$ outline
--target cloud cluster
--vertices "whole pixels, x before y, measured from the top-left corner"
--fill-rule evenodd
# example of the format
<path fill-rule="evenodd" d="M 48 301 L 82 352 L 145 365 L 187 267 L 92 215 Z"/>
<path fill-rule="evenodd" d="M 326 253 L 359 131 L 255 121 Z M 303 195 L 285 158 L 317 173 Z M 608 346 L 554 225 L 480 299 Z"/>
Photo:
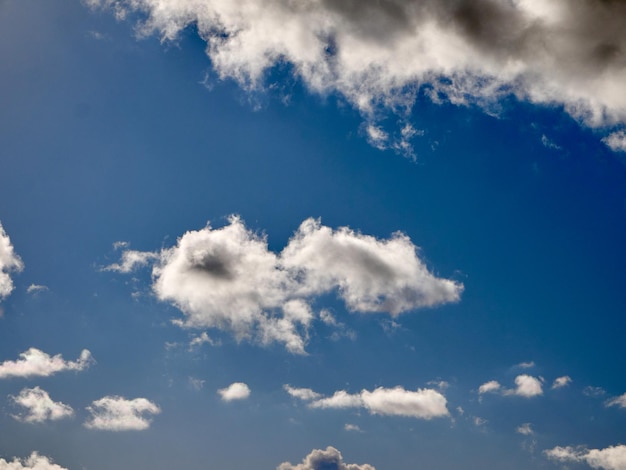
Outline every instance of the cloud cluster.
<path fill-rule="evenodd" d="M 294 465 L 289 462 L 284 462 L 277 467 L 277 470 L 338 470 L 375 470 L 375 467 L 368 464 L 356 465 L 358 464 L 349 464 L 345 463 L 341 454 L 336 448 L 329 446 L 324 450 L 320 449 L 315 449 L 303 459 L 302 463 Z"/>
<path fill-rule="evenodd" d="M 15 252 L 12 244 L 1 223 L 0 224 L 0 301 L 7 297 L 12 292 L 14 288 L 13 282 L 9 274 L 14 271 L 18 272 L 22 270 L 24 266 L 19 256 Z"/>
<path fill-rule="evenodd" d="M 223 389 L 217 390 L 223 401 L 230 401 L 247 399 L 251 393 L 250 389 L 247 384 L 240 382 L 236 382 Z"/>
<path fill-rule="evenodd" d="M 57 420 L 72 417 L 74 413 L 72 407 L 61 402 L 56 402 L 52 400 L 47 392 L 38 387 L 31 388 L 33 389 L 26 388 L 21 391 L 18 396 L 10 397 L 15 404 L 27 409 L 26 415 L 15 415 L 14 418 L 20 421 L 31 423 L 40 423 L 49 420 Z"/>
<path fill-rule="evenodd" d="M 107 396 L 93 402 L 87 409 L 92 414 L 91 418 L 83 424 L 89 429 L 93 429 L 113 431 L 144 430 L 150 427 L 151 421 L 143 415 L 152 415 L 159 414 L 161 411 L 158 406 L 145 398 L 138 398 L 129 400 L 119 396 Z"/>
<path fill-rule="evenodd" d="M 569 447 L 557 447 L 543 452 L 549 459 L 561 462 L 578 462 L 585 463 L 594 469 L 613 470 L 622 470 L 626 469 L 626 445 L 618 445 L 600 449 L 589 449 Z"/>
<path fill-rule="evenodd" d="M 512 389 L 503 388 L 500 383 L 494 380 L 485 383 L 480 386 L 478 390 L 479 395 L 482 395 L 486 393 L 500 393 L 506 396 L 511 396 L 513 395 L 528 398 L 543 395 L 542 380 L 526 374 L 521 374 L 516 377 L 515 380 L 516 387 Z"/>
<path fill-rule="evenodd" d="M 285 390 L 292 396 L 307 402 L 310 408 L 336 409 L 357 408 L 364 408 L 371 414 L 390 416 L 401 416 L 429 420 L 433 418 L 449 416 L 449 412 L 447 408 L 447 401 L 444 395 L 434 389 L 419 389 L 415 391 L 407 390 L 399 386 L 392 388 L 379 387 L 372 391 L 364 390 L 356 394 L 350 394 L 344 390 L 337 391 L 331 396 L 325 397 L 309 389 L 300 389 L 284 385 Z"/>
<path fill-rule="evenodd" d="M 626 81 L 626 5 L 623 1 L 585 0 L 573 2 L 565 0 L 360 0 L 291 2 L 280 0 L 244 0 L 236 3 L 214 0 L 86 0 L 90 6 L 112 8 L 121 19 L 129 12 L 142 12 L 143 20 L 138 26 L 139 35 L 159 34 L 164 41 L 174 40 L 188 25 L 194 25 L 204 42 L 214 69 L 221 78 L 232 78 L 248 90 L 262 87 L 268 70 L 280 64 L 290 64 L 290 69 L 312 92 L 322 94 L 337 93 L 370 118 L 382 107 L 402 112 L 412 107 L 420 89 L 437 102 L 445 100 L 458 104 L 475 103 L 496 111 L 501 99 L 512 95 L 532 103 L 563 106 L 567 112 L 593 127 L 626 122 L 626 96 L 623 85 Z M 385 146 L 389 137 L 381 129 L 371 125 L 367 129 L 368 138 L 377 146 Z"/>
<path fill-rule="evenodd" d="M 47 377 L 59 372 L 71 370 L 78 371 L 82 371 L 86 369 L 95 362 L 88 350 L 83 350 L 76 361 L 66 361 L 60 354 L 52 356 L 36 348 L 31 348 L 19 355 L 21 359 L 14 361 L 6 361 L 0 364 L 0 379 L 15 377 L 35 377 L 33 376 Z"/>
<path fill-rule="evenodd" d="M 4 459 L 0 458 L 0 470 L 24 470 L 28 469 L 33 470 L 67 470 L 67 469 L 58 465 L 53 463 L 50 459 L 44 456 L 40 456 L 37 452 L 33 452 L 29 457 L 23 460 L 16 458 L 12 461 L 8 461 Z"/>
<path fill-rule="evenodd" d="M 345 227 L 334 230 L 311 218 L 304 221 L 281 253 L 277 254 L 269 250 L 265 239 L 246 228 L 240 218 L 232 215 L 227 226 L 215 230 L 211 226 L 185 233 L 173 247 L 145 256 L 133 255 L 132 259 L 156 259 L 153 269 L 153 290 L 160 300 L 173 303 L 186 317 L 178 323 L 182 326 L 198 328 L 216 328 L 233 332 L 238 340 L 248 338 L 264 344 L 280 341 L 292 353 L 304 354 L 309 326 L 315 317 L 310 305 L 311 298 L 336 290 L 350 310 L 361 312 L 387 312 L 394 315 L 414 309 L 459 301 L 463 284 L 433 276 L 418 256 L 418 249 L 405 234 L 397 233 L 385 240 L 361 234 Z M 106 268 L 119 271 L 138 264 L 129 261 L 124 251 L 121 262 Z"/>

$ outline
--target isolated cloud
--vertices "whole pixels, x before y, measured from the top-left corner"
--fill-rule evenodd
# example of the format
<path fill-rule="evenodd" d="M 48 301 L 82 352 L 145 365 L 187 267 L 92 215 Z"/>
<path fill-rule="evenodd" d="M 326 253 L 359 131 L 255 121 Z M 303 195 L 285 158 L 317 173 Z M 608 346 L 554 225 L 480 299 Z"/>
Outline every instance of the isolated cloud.
<path fill-rule="evenodd" d="M 109 265 L 103 268 L 104 271 L 110 271 L 124 273 L 129 273 L 138 268 L 146 266 L 158 257 L 157 253 L 148 252 L 144 252 L 133 250 L 125 250 L 122 254 L 120 262 Z M 120 241 L 115 244 L 120 248 L 124 248 L 128 245 L 119 245 Z"/>
<path fill-rule="evenodd" d="M 624 393 L 624 394 L 618 397 L 611 399 L 606 402 L 606 406 L 617 406 L 620 408 L 626 408 L 626 393 Z"/>
<path fill-rule="evenodd" d="M 27 289 L 27 293 L 36 295 L 38 293 L 47 291 L 50 289 L 46 286 L 44 285 L 30 284 Z"/>
<path fill-rule="evenodd" d="M 613 470 L 626 470 L 626 445 L 618 445 L 600 449 L 586 449 L 578 447 L 557 447 L 543 452 L 549 459 L 561 462 L 578 462 L 585 463 L 591 467 L 596 469 Z"/>
<path fill-rule="evenodd" d="M 9 237 L 0 223 L 0 301 L 7 297 L 12 292 L 14 288 L 13 282 L 9 274 L 12 272 L 18 272 L 22 270 L 24 266 L 19 256 L 15 253 Z"/>
<path fill-rule="evenodd" d="M 482 384 L 479 388 L 478 391 L 479 394 L 492 393 L 500 390 L 502 385 L 498 382 L 494 380 Z"/>
<path fill-rule="evenodd" d="M 38 387 L 22 389 L 18 396 L 11 396 L 13 403 L 27 409 L 26 414 L 14 415 L 13 417 L 20 421 L 31 423 L 40 423 L 49 420 L 53 421 L 62 419 L 72 417 L 74 413 L 72 407 L 61 402 L 56 402 L 52 400 L 47 392 Z"/>
<path fill-rule="evenodd" d="M 556 379 L 555 379 L 551 388 L 556 389 L 564 387 L 568 385 L 572 382 L 572 379 L 568 376 L 563 376 Z"/>
<path fill-rule="evenodd" d="M 338 391 L 329 397 L 325 397 L 309 389 L 294 389 L 286 385 L 284 388 L 293 396 L 309 403 L 310 408 L 338 409 L 353 408 L 364 408 L 371 414 L 390 416 L 403 416 L 429 420 L 433 418 L 449 416 L 446 397 L 438 391 L 431 389 L 419 389 L 415 391 L 407 390 L 399 386 L 392 388 L 379 387 L 372 391 L 364 390 L 356 394 L 351 394 L 343 390 Z"/>
<path fill-rule="evenodd" d="M 334 447 L 329 446 L 324 450 L 320 449 L 316 449 L 306 456 L 301 464 L 294 465 L 288 462 L 284 462 L 277 467 L 277 470 L 375 470 L 375 467 L 368 464 L 359 465 L 355 464 L 346 464 L 343 460 L 341 453 Z"/>
<path fill-rule="evenodd" d="M 516 432 L 523 435 L 530 435 L 534 434 L 534 432 L 530 423 L 524 423 L 516 428 Z"/>
<path fill-rule="evenodd" d="M 178 322 L 181 326 L 197 328 L 216 328 L 232 332 L 238 340 L 249 339 L 263 344 L 282 343 L 291 353 L 304 354 L 310 325 L 315 318 L 309 302 L 314 297 L 336 290 L 350 310 L 361 312 L 387 312 L 393 315 L 423 307 L 429 307 L 460 300 L 463 284 L 433 276 L 418 256 L 418 249 L 405 234 L 396 233 L 389 239 L 381 240 L 343 228 L 335 230 L 321 225 L 320 221 L 311 218 L 304 221 L 281 253 L 277 254 L 269 250 L 265 239 L 246 228 L 240 218 L 232 215 L 227 226 L 217 229 L 208 226 L 200 230 L 188 232 L 178 239 L 176 246 L 161 251 L 153 268 L 153 289 L 159 299 L 173 303 L 186 317 Z M 112 266 L 125 266 L 123 256 L 121 263 Z M 326 323 L 330 320 L 327 315 L 322 317 Z"/>
<path fill-rule="evenodd" d="M 158 406 L 145 398 L 138 398 L 129 400 L 119 396 L 106 396 L 93 402 L 92 405 L 86 408 L 91 414 L 91 418 L 84 423 L 85 427 L 93 429 L 113 431 L 144 430 L 150 427 L 151 421 L 143 415 L 152 415 L 159 414 L 161 411 Z"/>
<path fill-rule="evenodd" d="M 39 470 L 67 470 L 67 469 L 58 465 L 53 463 L 50 459 L 44 456 L 40 456 L 37 452 L 33 452 L 27 459 L 21 460 L 15 457 L 13 461 L 8 461 L 4 459 L 0 458 L 0 470 L 20 470 L 24 469 Z"/>
<path fill-rule="evenodd" d="M 141 11 L 144 19 L 138 26 L 139 35 L 158 34 L 164 40 L 175 40 L 186 27 L 193 24 L 207 45 L 206 51 L 219 78 L 232 78 L 246 89 L 261 89 L 267 70 L 280 64 L 291 64 L 291 70 L 312 92 L 321 94 L 338 93 L 368 117 L 381 106 L 402 112 L 412 107 L 418 92 L 422 91 L 437 102 L 476 103 L 493 112 L 503 97 L 512 96 L 534 103 L 563 106 L 567 112 L 591 126 L 619 123 L 626 121 L 626 94 L 622 91 L 626 78 L 626 4 L 622 1 L 588 0 L 573 2 L 566 0 L 543 1 L 539 0 L 389 0 L 288 2 L 280 0 L 247 0 L 235 3 L 215 0 L 87 0 L 89 5 L 113 8 L 120 19 L 129 11 Z M 366 134 L 375 146 L 386 146 L 385 134 L 369 127 Z"/>
<path fill-rule="evenodd" d="M 40 350 L 35 348 L 31 348 L 19 355 L 21 359 L 14 361 L 6 361 L 0 364 L 0 379 L 15 377 L 32 377 L 36 376 L 47 377 L 59 372 L 71 370 L 78 371 L 82 371 L 86 369 L 95 362 L 88 350 L 83 350 L 76 361 L 65 361 L 61 354 L 51 356 Z"/>
<path fill-rule="evenodd" d="M 236 382 L 223 389 L 217 390 L 223 401 L 230 401 L 247 399 L 250 395 L 251 391 L 247 384 L 240 382 Z"/>
<path fill-rule="evenodd" d="M 622 131 L 612 133 L 603 139 L 602 139 L 604 143 L 614 151 L 626 152 L 626 132 Z"/>

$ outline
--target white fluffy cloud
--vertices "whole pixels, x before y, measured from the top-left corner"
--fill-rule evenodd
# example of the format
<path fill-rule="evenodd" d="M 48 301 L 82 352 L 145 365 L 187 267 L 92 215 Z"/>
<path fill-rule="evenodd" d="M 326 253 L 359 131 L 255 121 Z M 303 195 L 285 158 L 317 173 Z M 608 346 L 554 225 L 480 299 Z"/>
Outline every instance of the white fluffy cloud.
<path fill-rule="evenodd" d="M 86 369 L 95 362 L 88 350 L 83 350 L 76 361 L 66 361 L 60 354 L 52 356 L 36 348 L 31 348 L 20 354 L 20 359 L 16 361 L 6 361 L 0 364 L 0 379 L 15 377 L 35 377 L 33 376 L 47 377 L 59 372 L 71 370 L 78 371 L 82 371 Z"/>
<path fill-rule="evenodd" d="M 438 391 L 431 389 L 419 389 L 415 391 L 407 390 L 399 386 L 392 388 L 379 387 L 372 391 L 364 390 L 356 394 L 351 394 L 343 390 L 338 391 L 329 397 L 323 397 L 319 394 L 309 389 L 294 389 L 285 385 L 288 394 L 307 402 L 310 408 L 336 409 L 355 408 L 364 408 L 371 414 L 391 416 L 403 416 L 429 420 L 433 418 L 449 416 L 446 397 Z"/>
<path fill-rule="evenodd" d="M 223 401 L 230 401 L 247 399 L 250 395 L 251 391 L 247 384 L 240 382 L 236 382 L 223 389 L 217 390 Z"/>
<path fill-rule="evenodd" d="M 9 237 L 0 223 L 0 301 L 8 296 L 13 291 L 14 287 L 13 282 L 9 274 L 14 271 L 18 272 L 22 270 L 24 266 L 19 256 L 15 252 Z"/>
<path fill-rule="evenodd" d="M 624 394 L 615 398 L 611 399 L 606 402 L 606 406 L 617 406 L 621 408 L 626 408 L 626 393 L 624 393 Z"/>
<path fill-rule="evenodd" d="M 518 0 L 386 0 L 289 2 L 280 0 L 243 0 L 236 3 L 218 0 L 88 0 L 87 4 L 113 8 L 121 19 L 129 11 L 140 11 L 145 19 L 137 28 L 142 35 L 157 33 L 164 40 L 173 40 L 191 23 L 207 44 L 206 51 L 215 70 L 221 78 L 232 78 L 248 89 L 261 88 L 267 69 L 286 62 L 312 92 L 322 94 L 337 93 L 370 118 L 381 105 L 399 111 L 412 108 L 419 89 L 437 102 L 447 100 L 457 104 L 476 103 L 495 110 L 500 99 L 511 95 L 534 103 L 563 106 L 570 114 L 592 126 L 626 122 L 626 63 L 623 58 L 626 45 L 626 4 L 620 1 Z M 375 145 L 386 146 L 386 135 L 372 127 L 366 132 Z"/>
<path fill-rule="evenodd" d="M 543 394 L 542 384 L 542 380 L 526 374 L 521 374 L 516 377 L 515 380 L 516 387 L 512 389 L 503 388 L 500 383 L 494 380 L 485 383 L 480 386 L 478 390 L 479 395 L 487 393 L 500 393 L 506 396 L 514 395 L 528 398 L 541 395 Z"/>
<path fill-rule="evenodd" d="M 340 470 L 375 470 L 375 467 L 368 464 L 356 465 L 358 464 L 349 464 L 345 463 L 341 454 L 336 448 L 329 446 L 324 450 L 320 449 L 315 449 L 305 457 L 302 463 L 294 465 L 289 462 L 284 462 L 277 467 L 277 470 L 323 470 L 327 469 Z"/>
<path fill-rule="evenodd" d="M 613 470 L 626 470 L 626 445 L 618 445 L 600 449 L 589 449 L 569 447 L 557 447 L 543 452 L 549 459 L 561 462 L 580 462 L 585 463 L 594 469 Z"/>
<path fill-rule="evenodd" d="M 603 142 L 614 151 L 626 152 L 626 132 L 622 131 L 612 133 L 603 139 Z"/>
<path fill-rule="evenodd" d="M 38 387 L 31 388 L 33 389 L 26 388 L 22 390 L 18 396 L 10 397 L 15 404 L 27 409 L 27 413 L 23 415 L 13 415 L 16 420 L 32 423 L 40 423 L 49 420 L 57 420 L 72 417 L 75 411 L 70 406 L 60 402 L 56 402 L 52 400 L 47 392 Z"/>
<path fill-rule="evenodd" d="M 568 376 L 563 376 L 556 379 L 555 379 L 551 388 L 556 389 L 564 387 L 568 385 L 572 382 L 572 379 Z"/>
<path fill-rule="evenodd" d="M 127 399 L 117 396 L 107 396 L 93 402 L 87 409 L 92 414 L 91 418 L 84 423 L 85 427 L 93 429 L 113 431 L 142 430 L 149 428 L 151 421 L 143 415 L 152 415 L 159 414 L 161 411 L 157 405 L 145 398 Z"/>
<path fill-rule="evenodd" d="M 0 470 L 23 470 L 27 469 L 34 470 L 67 470 L 67 469 L 58 465 L 53 463 L 50 459 L 44 456 L 40 456 L 37 452 L 33 452 L 29 457 L 23 460 L 16 458 L 14 460 L 10 461 L 0 458 Z"/>
<path fill-rule="evenodd" d="M 238 217 L 232 216 L 227 226 L 217 229 L 208 226 L 200 230 L 188 232 L 178 239 L 176 246 L 160 251 L 153 267 L 153 288 L 159 300 L 171 302 L 183 312 L 186 317 L 178 323 L 186 327 L 220 329 L 233 332 L 238 340 L 249 339 L 265 344 L 276 342 L 283 343 L 290 352 L 304 354 L 310 325 L 315 317 L 309 302 L 311 298 L 336 290 L 350 310 L 361 312 L 387 312 L 394 315 L 410 310 L 458 301 L 463 290 L 463 284 L 433 276 L 418 256 L 418 249 L 407 236 L 397 233 L 387 240 L 381 240 L 343 228 L 333 230 L 314 219 L 305 219 L 280 255 L 270 251 L 264 238 L 250 231 Z M 112 266 L 124 266 L 124 254 L 121 263 Z"/>

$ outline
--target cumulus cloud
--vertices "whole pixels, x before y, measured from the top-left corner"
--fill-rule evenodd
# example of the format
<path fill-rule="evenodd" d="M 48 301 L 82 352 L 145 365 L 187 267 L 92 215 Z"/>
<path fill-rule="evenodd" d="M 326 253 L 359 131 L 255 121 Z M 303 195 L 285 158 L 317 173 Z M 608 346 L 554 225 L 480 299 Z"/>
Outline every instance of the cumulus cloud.
<path fill-rule="evenodd" d="M 6 361 L 0 364 L 0 379 L 15 377 L 35 377 L 33 376 L 47 377 L 59 372 L 71 370 L 78 371 L 82 371 L 86 369 L 95 362 L 88 350 L 83 350 L 76 361 L 66 361 L 60 354 L 52 356 L 36 348 L 31 348 L 20 354 L 20 359 L 16 361 Z"/>
<path fill-rule="evenodd" d="M 516 428 L 516 432 L 523 435 L 530 435 L 534 434 L 534 432 L 532 428 L 531 423 L 524 423 Z"/>
<path fill-rule="evenodd" d="M 250 395 L 251 391 L 247 384 L 240 382 L 236 382 L 223 389 L 217 390 L 223 401 L 230 401 L 247 399 Z"/>
<path fill-rule="evenodd" d="M 285 2 L 281 0 L 247 0 L 235 3 L 213 0 L 87 0 L 92 7 L 110 7 L 121 19 L 129 12 L 141 12 L 142 20 L 137 29 L 140 35 L 158 34 L 164 41 L 174 41 L 187 26 L 193 25 L 207 45 L 206 52 L 220 79 L 231 78 L 247 89 L 261 89 L 269 69 L 279 64 L 289 63 L 293 72 L 314 94 L 339 94 L 370 119 L 382 107 L 403 113 L 412 108 L 420 91 L 436 102 L 447 101 L 458 104 L 476 103 L 493 112 L 503 97 L 512 96 L 537 104 L 562 106 L 571 115 L 593 127 L 626 122 L 626 94 L 622 91 L 626 78 L 626 4 L 620 1 L 518 0 L 390 0 Z M 366 133 L 375 145 L 385 145 L 384 134 L 371 127 Z"/>
<path fill-rule="evenodd" d="M 23 460 L 16 458 L 10 461 L 0 458 L 0 470 L 20 470 L 24 469 L 39 470 L 67 470 L 67 469 L 58 465 L 53 463 L 49 458 L 40 455 L 36 452 L 33 452 L 29 457 Z"/>
<path fill-rule="evenodd" d="M 26 414 L 12 416 L 17 420 L 30 423 L 40 423 L 49 420 L 53 421 L 62 419 L 72 417 L 74 413 L 72 407 L 61 402 L 56 402 L 52 400 L 47 392 L 38 387 L 22 389 L 18 396 L 11 396 L 13 403 L 27 409 Z"/>
<path fill-rule="evenodd" d="M 621 408 L 626 408 L 626 393 L 624 393 L 624 394 L 618 397 L 611 399 L 606 402 L 606 406 L 617 406 Z"/>
<path fill-rule="evenodd" d="M 368 464 L 356 465 L 358 464 L 349 464 L 345 463 L 341 454 L 336 448 L 329 446 L 324 450 L 320 449 L 315 449 L 305 457 L 302 463 L 294 465 L 289 462 L 284 462 L 277 467 L 277 470 L 323 470 L 327 469 L 340 470 L 375 470 L 375 467 Z"/>
<path fill-rule="evenodd" d="M 493 380 L 483 384 L 479 387 L 478 392 L 481 395 L 487 393 L 491 393 L 499 391 L 501 388 L 501 384 L 497 381 Z"/>
<path fill-rule="evenodd" d="M 568 385 L 572 382 L 572 379 L 568 376 L 563 376 L 556 379 L 555 379 L 551 388 L 556 389 L 564 387 Z"/>
<path fill-rule="evenodd" d="M 22 270 L 24 266 L 19 256 L 15 253 L 14 248 L 9 237 L 6 233 L 1 223 L 0 224 L 0 301 L 7 297 L 12 292 L 14 288 L 13 282 L 10 276 L 10 272 L 18 272 Z"/>
<path fill-rule="evenodd" d="M 335 409 L 358 408 L 364 408 L 371 414 L 391 416 L 403 416 L 429 420 L 433 418 L 449 416 L 446 397 L 438 391 L 431 389 L 419 389 L 415 391 L 407 390 L 399 386 L 392 388 L 379 387 L 372 391 L 364 390 L 356 394 L 351 394 L 344 390 L 337 391 L 329 397 L 325 397 L 309 389 L 294 389 L 286 385 L 285 388 L 289 394 L 304 401 L 309 401 L 308 406 L 312 408 Z"/>
<path fill-rule="evenodd" d="M 388 239 L 382 240 L 355 232 L 345 227 L 334 230 L 311 218 L 304 221 L 281 253 L 277 254 L 269 250 L 266 239 L 247 229 L 239 217 L 232 216 L 227 226 L 217 229 L 208 226 L 200 230 L 188 232 L 178 239 L 176 246 L 160 251 L 153 267 L 153 290 L 160 300 L 173 303 L 186 316 L 177 323 L 183 327 L 216 328 L 232 332 L 238 340 L 251 339 L 262 344 L 281 343 L 292 353 L 304 354 L 310 325 L 315 317 L 310 305 L 311 298 L 336 290 L 352 312 L 386 312 L 394 315 L 420 308 L 458 301 L 463 290 L 463 284 L 434 276 L 418 257 L 418 249 L 405 234 L 397 233 Z M 326 315 L 321 318 L 328 324 L 330 317 Z M 123 260 L 115 266 L 125 266 Z"/>
<path fill-rule="evenodd" d="M 612 133 L 603 139 L 602 139 L 605 144 L 614 151 L 626 152 L 626 131 L 620 131 Z"/>
<path fill-rule="evenodd" d="M 626 445 L 618 445 L 600 449 L 588 449 L 577 447 L 557 447 L 543 452 L 549 459 L 561 462 L 578 462 L 585 463 L 594 469 L 615 470 L 622 470 L 626 469 Z"/>
<path fill-rule="evenodd" d="M 133 430 L 138 431 L 148 429 L 152 421 L 145 417 L 146 414 L 151 415 L 159 414 L 161 411 L 159 406 L 145 398 L 128 399 L 118 396 L 106 396 L 98 400 L 92 402 L 92 405 L 86 408 L 92 415 L 84 424 L 85 427 L 92 429 L 114 431 L 124 431 Z"/>

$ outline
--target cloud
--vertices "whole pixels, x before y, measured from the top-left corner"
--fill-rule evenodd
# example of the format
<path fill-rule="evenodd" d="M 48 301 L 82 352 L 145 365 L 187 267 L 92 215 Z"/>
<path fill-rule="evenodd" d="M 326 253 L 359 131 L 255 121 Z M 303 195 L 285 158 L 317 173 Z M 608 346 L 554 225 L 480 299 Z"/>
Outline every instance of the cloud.
<path fill-rule="evenodd" d="M 23 263 L 18 255 L 14 252 L 14 248 L 1 223 L 0 224 L 0 301 L 7 297 L 14 290 L 14 285 L 9 273 L 22 271 L 24 267 Z"/>
<path fill-rule="evenodd" d="M 35 295 L 42 292 L 48 291 L 50 289 L 46 286 L 44 285 L 30 284 L 27 289 L 27 293 Z"/>
<path fill-rule="evenodd" d="M 613 406 L 617 406 L 621 408 L 626 408 L 626 393 L 624 393 L 624 394 L 618 397 L 611 399 L 606 402 L 606 407 Z"/>
<path fill-rule="evenodd" d="M 363 432 L 359 426 L 354 424 L 346 423 L 344 426 L 344 430 L 350 432 Z"/>
<path fill-rule="evenodd" d="M 617 152 L 617 151 L 626 152 L 626 131 L 619 131 L 613 133 L 602 139 L 605 144 L 614 151 Z"/>
<path fill-rule="evenodd" d="M 49 420 L 53 421 L 72 417 L 75 411 L 70 406 L 60 402 L 56 402 L 52 400 L 47 392 L 38 387 L 31 388 L 33 389 L 26 388 L 22 390 L 18 396 L 11 396 L 12 401 L 16 404 L 29 410 L 26 415 L 14 415 L 13 417 L 20 421 L 31 423 L 40 423 Z"/>
<path fill-rule="evenodd" d="M 292 397 L 297 398 L 304 401 L 315 400 L 321 398 L 322 395 L 316 392 L 309 388 L 294 388 L 287 384 L 286 383 L 283 387 Z"/>
<path fill-rule="evenodd" d="M 310 408 L 336 409 L 355 408 L 364 408 L 371 414 L 390 416 L 401 416 L 429 420 L 433 418 L 449 416 L 449 412 L 447 408 L 447 401 L 444 395 L 434 389 L 419 389 L 415 391 L 407 390 L 399 386 L 392 388 L 379 387 L 372 391 L 364 390 L 356 394 L 350 394 L 344 390 L 337 391 L 331 397 L 323 397 L 319 394 L 309 389 L 293 389 L 288 386 L 284 387 L 291 395 L 309 403 Z"/>
<path fill-rule="evenodd" d="M 52 356 L 36 348 L 31 348 L 19 355 L 21 359 L 16 361 L 6 361 L 0 364 L 0 379 L 15 377 L 35 377 L 33 376 L 47 377 L 59 372 L 70 370 L 79 371 L 85 370 L 95 362 L 88 350 L 83 350 L 76 361 L 65 361 L 60 354 Z"/>
<path fill-rule="evenodd" d="M 13 461 L 8 461 L 4 459 L 0 458 L 0 470 L 20 470 L 24 469 L 41 470 L 67 470 L 67 469 L 58 465 L 53 463 L 50 459 L 44 456 L 40 456 L 37 452 L 33 452 L 27 459 L 21 460 L 15 457 Z"/>
<path fill-rule="evenodd" d="M 535 365 L 534 361 L 530 361 L 528 362 L 524 362 L 517 364 L 517 367 L 522 369 L 526 369 L 535 367 Z"/>
<path fill-rule="evenodd" d="M 487 393 L 491 393 L 499 391 L 501 388 L 501 384 L 494 380 L 489 381 L 483 384 L 479 387 L 478 392 L 481 395 Z"/>
<path fill-rule="evenodd" d="M 223 389 L 217 390 L 223 400 L 228 402 L 236 400 L 242 400 L 247 399 L 250 395 L 251 391 L 247 384 L 240 382 L 236 382 Z"/>
<path fill-rule="evenodd" d="M 556 379 L 555 379 L 551 388 L 556 389 L 564 387 L 568 385 L 572 382 L 572 379 L 568 376 L 563 376 Z"/>
<path fill-rule="evenodd" d="M 502 99 L 511 95 L 531 103 L 563 106 L 568 113 L 592 127 L 626 122 L 626 95 L 622 91 L 626 76 L 626 4 L 622 1 L 588 0 L 576 2 L 561 0 L 546 2 L 539 0 L 425 0 L 419 1 L 389 0 L 290 2 L 279 0 L 248 0 L 236 4 L 215 0 L 87 0 L 92 7 L 110 7 L 119 19 L 131 12 L 142 12 L 142 20 L 137 28 L 140 36 L 157 34 L 165 41 L 174 41 L 187 26 L 194 25 L 200 37 L 207 43 L 206 51 L 219 78 L 232 78 L 248 91 L 263 88 L 269 69 L 284 64 L 315 94 L 339 94 L 370 119 L 383 107 L 405 115 L 414 105 L 418 93 L 422 92 L 436 102 L 447 101 L 458 104 L 476 103 L 491 112 L 497 111 Z M 380 133 L 367 131 L 375 145 L 385 142 Z"/>
<path fill-rule="evenodd" d="M 538 396 L 543 394 L 542 385 L 541 381 L 534 377 L 527 375 L 523 374 L 516 377 L 515 380 L 516 388 L 512 390 L 507 390 L 504 394 L 510 394 L 524 397 L 528 398 Z"/>
<path fill-rule="evenodd" d="M 531 423 L 524 423 L 516 428 L 516 432 L 523 435 L 530 435 L 534 434 L 534 432 L 532 428 Z"/>
<path fill-rule="evenodd" d="M 549 459 L 561 462 L 578 462 L 585 463 L 591 467 L 596 469 L 613 470 L 622 470 L 626 469 L 626 445 L 618 445 L 608 447 L 604 449 L 586 449 L 578 447 L 557 447 L 543 452 Z"/>
<path fill-rule="evenodd" d="M 102 268 L 105 271 L 110 271 L 122 273 L 129 273 L 141 267 L 147 266 L 151 261 L 155 260 L 158 256 L 156 253 L 148 252 L 144 252 L 133 250 L 125 250 L 122 254 L 120 262 L 112 264 Z M 128 245 L 119 245 L 120 242 L 115 242 L 114 247 L 124 248 Z"/>
<path fill-rule="evenodd" d="M 301 464 L 294 465 L 288 462 L 284 462 L 277 467 L 277 470 L 337 470 L 376 470 L 373 466 L 366 464 L 359 465 L 355 464 L 346 464 L 343 460 L 341 453 L 334 447 L 328 446 L 325 450 L 315 449 L 305 457 Z"/>
<path fill-rule="evenodd" d="M 91 418 L 84 423 L 84 426 L 90 429 L 105 430 L 111 431 L 144 430 L 149 428 L 151 421 L 143 416 L 144 414 L 155 415 L 161 412 L 160 408 L 155 404 L 145 398 L 138 398 L 129 400 L 119 396 L 106 396 L 98 400 L 92 402 L 92 405 L 86 408 L 91 414 Z"/>
<path fill-rule="evenodd" d="M 598 397 L 602 396 L 606 394 L 606 391 L 601 387 L 591 386 L 587 386 L 582 391 L 583 395 L 590 397 Z"/>
<path fill-rule="evenodd" d="M 407 311 L 458 301 L 463 290 L 462 284 L 432 275 L 418 256 L 418 249 L 405 234 L 395 233 L 390 239 L 382 240 L 355 232 L 345 227 L 335 230 L 321 225 L 320 221 L 310 218 L 303 222 L 280 254 L 268 250 L 266 239 L 250 231 L 238 217 L 232 215 L 227 226 L 217 229 L 208 226 L 200 230 L 188 232 L 178 239 L 176 246 L 160 251 L 153 267 L 153 290 L 160 300 L 173 303 L 186 316 L 177 322 L 182 327 L 215 328 L 232 332 L 238 340 L 247 339 L 266 345 L 275 342 L 282 343 L 291 353 L 304 354 L 310 325 L 315 317 L 310 305 L 311 298 L 336 291 L 352 312 L 387 312 L 394 316 Z M 124 252 L 120 263 L 111 266 L 125 266 Z M 326 315 L 321 317 L 327 324 L 331 317 Z"/>

